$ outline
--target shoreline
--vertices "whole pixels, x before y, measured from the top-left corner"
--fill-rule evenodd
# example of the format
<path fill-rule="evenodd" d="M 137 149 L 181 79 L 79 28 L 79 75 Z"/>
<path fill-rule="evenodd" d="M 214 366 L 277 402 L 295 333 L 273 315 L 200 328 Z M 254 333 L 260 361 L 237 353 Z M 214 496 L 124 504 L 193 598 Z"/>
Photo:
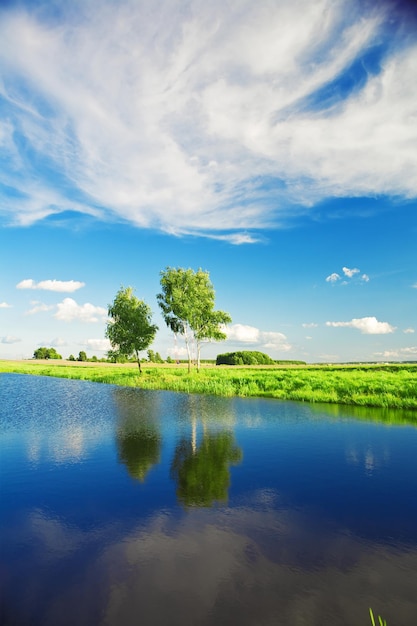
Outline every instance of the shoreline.
<path fill-rule="evenodd" d="M 252 397 L 294 401 L 406 410 L 413 411 L 417 419 L 417 364 L 346 365 L 315 365 L 289 366 L 275 365 L 253 366 L 219 366 L 208 364 L 198 372 L 188 373 L 187 363 L 173 364 L 142 363 L 143 373 L 139 375 L 137 363 L 118 364 L 95 362 L 72 362 L 56 360 L 34 361 L 14 361 L 0 360 L 0 373 L 12 373 L 70 378 L 147 389 L 235 397 Z"/>

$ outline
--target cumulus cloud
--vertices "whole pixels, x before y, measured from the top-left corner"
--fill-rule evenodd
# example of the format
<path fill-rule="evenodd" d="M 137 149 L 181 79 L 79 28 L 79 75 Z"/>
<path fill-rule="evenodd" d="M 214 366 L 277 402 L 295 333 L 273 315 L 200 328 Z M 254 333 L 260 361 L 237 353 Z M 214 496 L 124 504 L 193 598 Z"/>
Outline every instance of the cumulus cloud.
<path fill-rule="evenodd" d="M 167 354 L 171 357 L 175 359 L 179 359 L 183 358 L 188 357 L 188 353 L 186 348 L 182 346 L 175 346 L 167 349 Z"/>
<path fill-rule="evenodd" d="M 257 328 L 252 326 L 240 324 L 234 324 L 226 328 L 226 332 L 228 340 L 233 340 L 240 343 L 259 343 L 260 335 L 260 330 Z"/>
<path fill-rule="evenodd" d="M 341 269 L 345 277 L 351 280 L 343 280 L 342 283 L 344 285 L 348 284 L 354 277 L 360 273 L 360 269 L 356 268 L 349 268 L 345 266 Z M 335 272 L 326 277 L 326 282 L 335 283 L 341 280 L 341 275 Z M 364 282 L 369 282 L 369 276 L 364 273 L 359 279 Z"/>
<path fill-rule="evenodd" d="M 85 343 L 86 348 L 90 349 L 96 352 L 106 352 L 110 350 L 111 349 L 111 345 L 109 340 L 107 339 L 87 339 Z"/>
<path fill-rule="evenodd" d="M 0 343 L 5 344 L 12 344 L 20 342 L 21 340 L 20 338 L 13 336 L 8 335 L 6 336 L 0 337 Z"/>
<path fill-rule="evenodd" d="M 240 344 L 247 347 L 248 346 L 272 350 L 287 351 L 291 350 L 291 345 L 289 344 L 285 335 L 279 332 L 271 331 L 263 331 L 253 326 L 240 324 L 232 324 L 225 329 L 227 336 L 227 341 L 234 344 Z"/>
<path fill-rule="evenodd" d="M 365 317 L 363 318 L 355 318 L 350 321 L 327 321 L 325 326 L 336 327 L 343 327 L 354 328 L 360 330 L 362 334 L 386 334 L 395 332 L 395 328 L 386 322 L 380 322 L 374 317 Z"/>
<path fill-rule="evenodd" d="M 412 334 L 416 331 L 412 328 L 407 328 L 406 330 L 405 328 L 403 332 L 406 334 Z"/>
<path fill-rule="evenodd" d="M 376 353 L 376 356 L 382 357 L 388 359 L 407 358 L 405 359 L 415 358 L 417 355 L 417 346 L 412 346 L 414 347 L 409 347 L 401 348 L 394 350 L 389 350 L 382 352 Z"/>
<path fill-rule="evenodd" d="M 314 328 L 318 327 L 318 324 L 316 323 L 303 323 L 302 326 L 304 328 Z"/>
<path fill-rule="evenodd" d="M 55 307 L 52 305 L 47 305 L 44 303 L 36 301 L 32 301 L 31 304 L 32 308 L 28 310 L 25 314 L 27 315 L 31 315 L 36 314 L 40 312 L 46 312 L 51 310 Z"/>
<path fill-rule="evenodd" d="M 351 269 L 346 267 L 343 267 L 342 269 L 344 274 L 348 277 L 350 278 L 356 274 L 360 272 L 360 270 L 356 268 Z"/>
<path fill-rule="evenodd" d="M 157 228 L 173 234 L 195 233 L 222 238 L 238 244 L 258 240 L 251 232 L 283 222 L 296 211 L 306 211 L 325 197 L 388 194 L 409 198 L 417 195 L 417 180 L 414 156 L 417 132 L 413 119 L 417 90 L 415 75 L 417 48 L 416 38 L 395 32 L 388 5 L 349 0 L 329 0 L 259 3 L 191 0 L 185 4 L 164 0 L 160 3 L 75 0 L 49 19 L 48 10 L 34 11 L 24 5 L 2 12 L 0 62 L 2 67 L 0 143 L 7 160 L 0 174 L 0 182 L 15 193 L 0 197 L 2 210 L 11 223 L 26 225 L 70 209 L 105 219 L 127 220 L 135 226 Z M 378 48 L 382 56 L 371 70 L 363 60 L 373 45 L 388 42 Z M 346 90 L 345 72 L 357 82 Z M 366 68 L 354 76 L 352 66 Z M 51 186 L 48 177 L 51 171 L 55 182 Z"/>
<path fill-rule="evenodd" d="M 6 302 L 0 302 L 0 309 L 3 308 L 10 308 L 13 306 L 11 305 Z"/>
<path fill-rule="evenodd" d="M 24 279 L 17 284 L 15 288 L 20 289 L 45 290 L 57 292 L 73 292 L 79 289 L 85 285 L 85 283 L 78 281 L 71 280 L 67 281 L 54 280 L 44 280 L 37 283 L 32 279 Z"/>
<path fill-rule="evenodd" d="M 62 302 L 57 304 L 57 311 L 54 316 L 57 319 L 63 321 L 68 321 L 79 320 L 79 321 L 91 323 L 103 321 L 107 318 L 107 311 L 105 308 L 88 303 L 81 305 L 77 304 L 77 302 L 71 298 L 65 298 Z"/>
<path fill-rule="evenodd" d="M 49 345 L 52 347 L 64 347 L 68 345 L 68 342 L 64 339 L 60 337 L 56 337 L 50 341 L 41 343 L 40 345 L 44 346 L 45 345 Z"/>
<path fill-rule="evenodd" d="M 341 279 L 341 276 L 337 273 L 333 273 L 326 277 L 326 282 L 330 282 L 332 283 L 337 281 Z"/>

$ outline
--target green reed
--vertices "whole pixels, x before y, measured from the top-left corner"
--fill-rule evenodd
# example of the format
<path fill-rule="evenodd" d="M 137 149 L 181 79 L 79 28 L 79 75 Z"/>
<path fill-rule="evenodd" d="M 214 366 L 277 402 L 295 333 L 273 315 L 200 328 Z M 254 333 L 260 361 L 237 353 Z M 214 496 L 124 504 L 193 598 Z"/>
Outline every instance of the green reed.
<path fill-rule="evenodd" d="M 370 617 L 372 625 L 372 626 L 376 626 L 376 622 L 374 617 L 373 612 L 371 608 L 369 608 Z M 386 620 L 383 620 L 381 616 L 378 616 L 378 622 L 379 626 L 387 626 L 387 624 Z"/>

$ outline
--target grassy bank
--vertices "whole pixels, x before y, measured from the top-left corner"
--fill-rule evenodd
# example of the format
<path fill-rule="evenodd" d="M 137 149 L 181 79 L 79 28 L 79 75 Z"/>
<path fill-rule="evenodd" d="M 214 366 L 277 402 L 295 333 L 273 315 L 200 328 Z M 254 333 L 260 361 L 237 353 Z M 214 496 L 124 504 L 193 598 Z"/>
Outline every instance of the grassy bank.
<path fill-rule="evenodd" d="M 88 380 L 125 386 L 137 386 L 142 388 L 228 396 L 255 397 L 267 397 L 288 400 L 345 404 L 349 405 L 417 410 L 417 364 L 364 365 L 292 366 L 288 367 L 276 366 L 242 367 L 230 366 L 206 366 L 199 373 L 193 372 L 189 374 L 184 366 L 143 364 L 143 375 L 139 377 L 137 366 L 105 364 L 100 363 L 70 364 L 66 362 L 0 361 L 0 372 L 9 372 Z"/>

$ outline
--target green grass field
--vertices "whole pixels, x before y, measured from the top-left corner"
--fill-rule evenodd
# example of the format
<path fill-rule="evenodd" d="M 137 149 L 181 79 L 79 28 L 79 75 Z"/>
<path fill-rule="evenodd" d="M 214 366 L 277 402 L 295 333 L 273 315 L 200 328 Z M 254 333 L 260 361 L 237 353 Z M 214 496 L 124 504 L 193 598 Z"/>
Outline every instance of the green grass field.
<path fill-rule="evenodd" d="M 71 364 L 66 361 L 43 362 L 29 361 L 0 361 L 0 372 L 27 374 L 89 380 L 90 381 L 151 389 L 226 396 L 255 397 L 265 397 L 287 400 L 352 405 L 360 407 L 379 407 L 389 409 L 417 409 L 417 364 L 346 365 L 268 366 L 256 366 L 244 367 L 207 365 L 198 373 L 194 371 L 189 374 L 185 365 L 143 364 L 143 374 L 139 377 L 137 366 L 96 363 Z"/>

